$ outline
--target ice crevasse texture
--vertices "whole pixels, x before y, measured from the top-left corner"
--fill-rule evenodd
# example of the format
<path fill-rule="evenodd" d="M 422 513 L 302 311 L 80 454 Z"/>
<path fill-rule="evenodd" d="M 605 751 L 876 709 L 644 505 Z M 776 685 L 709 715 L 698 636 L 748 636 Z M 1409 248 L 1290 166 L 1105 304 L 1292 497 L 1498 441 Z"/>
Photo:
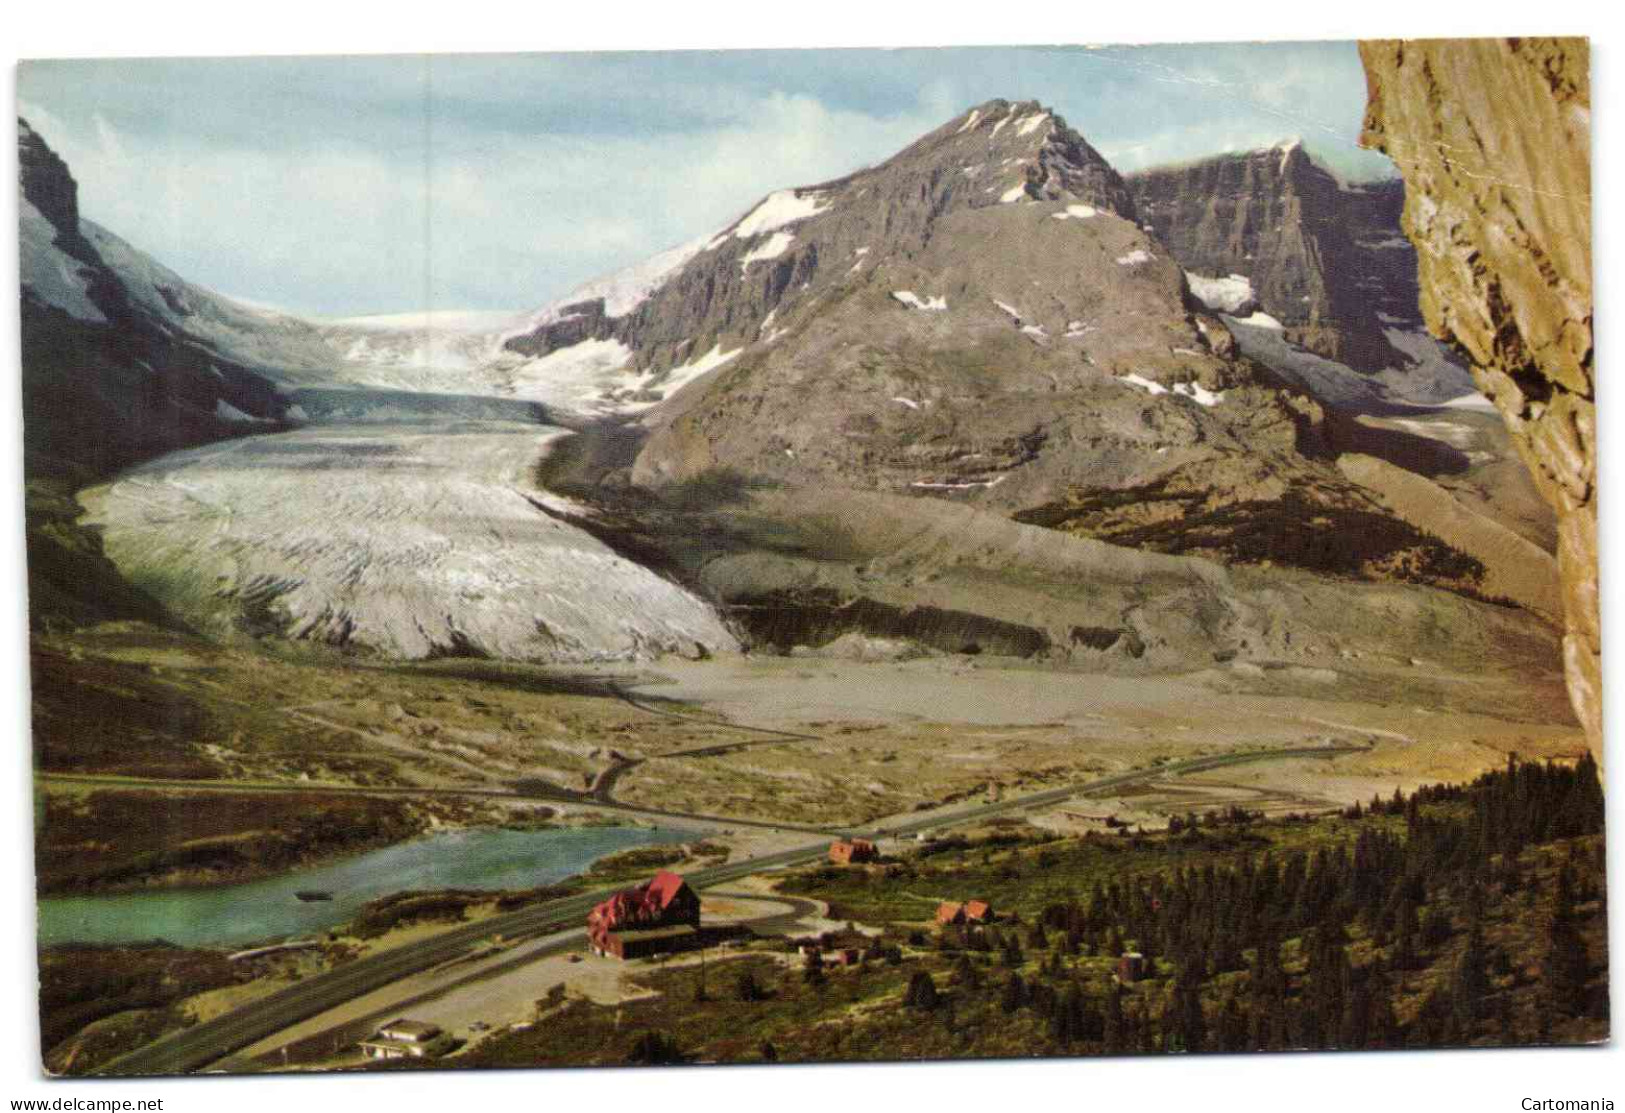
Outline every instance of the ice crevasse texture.
<path fill-rule="evenodd" d="M 543 509 L 554 498 L 526 481 L 541 442 L 558 433 L 532 426 L 492 424 L 466 430 L 440 425 L 377 428 L 326 426 L 173 453 L 84 494 L 90 522 L 104 527 L 109 554 L 130 579 L 190 620 L 224 633 L 236 629 L 369 649 L 394 657 L 415 658 L 451 653 L 550 661 L 585 661 L 732 649 L 736 642 L 716 614 L 697 596 L 615 553 L 594 537 Z"/>

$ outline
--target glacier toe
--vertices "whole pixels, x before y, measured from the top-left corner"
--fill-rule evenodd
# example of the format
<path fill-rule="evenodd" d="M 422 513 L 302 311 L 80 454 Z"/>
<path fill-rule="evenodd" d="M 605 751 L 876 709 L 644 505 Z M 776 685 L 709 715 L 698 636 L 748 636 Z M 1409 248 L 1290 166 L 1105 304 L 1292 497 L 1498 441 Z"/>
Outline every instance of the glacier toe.
<path fill-rule="evenodd" d="M 615 553 L 597 538 L 541 509 L 548 496 L 532 487 L 530 471 L 548 443 L 565 432 L 524 422 L 447 422 L 404 425 L 323 425 L 171 453 L 81 494 L 90 524 L 102 527 L 107 553 L 126 576 L 190 622 L 218 633 L 247 632 L 365 648 L 403 659 L 455 654 L 547 661 L 588 661 L 735 649 L 736 642 L 716 613 L 698 596 Z"/>

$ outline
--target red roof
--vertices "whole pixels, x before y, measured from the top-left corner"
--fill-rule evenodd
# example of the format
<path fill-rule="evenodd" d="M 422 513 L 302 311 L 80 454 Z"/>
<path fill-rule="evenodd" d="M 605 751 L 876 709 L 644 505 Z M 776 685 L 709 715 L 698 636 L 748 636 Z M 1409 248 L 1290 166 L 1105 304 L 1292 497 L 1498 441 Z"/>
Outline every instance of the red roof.
<path fill-rule="evenodd" d="M 974 899 L 965 903 L 964 911 L 968 919 L 981 919 L 987 917 L 991 910 L 990 904 L 984 900 Z"/>
<path fill-rule="evenodd" d="M 610 931 L 660 926 L 683 895 L 692 893 L 681 876 L 661 869 L 651 880 L 616 893 L 592 909 L 587 920 L 590 934 L 597 936 Z"/>
<path fill-rule="evenodd" d="M 647 891 L 660 909 L 668 908 L 686 886 L 684 879 L 679 875 L 667 870 L 659 870 L 647 884 Z"/>

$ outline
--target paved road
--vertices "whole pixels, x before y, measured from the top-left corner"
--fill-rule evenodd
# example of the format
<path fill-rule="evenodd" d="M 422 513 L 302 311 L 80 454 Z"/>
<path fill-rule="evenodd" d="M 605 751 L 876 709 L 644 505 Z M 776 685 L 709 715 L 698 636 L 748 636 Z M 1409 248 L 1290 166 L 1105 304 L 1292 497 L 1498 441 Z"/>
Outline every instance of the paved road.
<path fill-rule="evenodd" d="M 615 890 L 601 889 L 468 924 L 354 962 L 303 980 L 233 1011 L 170 1036 L 106 1064 L 97 1073 L 107 1075 L 171 1075 L 191 1072 L 290 1026 L 385 985 L 465 954 L 475 943 L 499 933 L 508 936 L 543 934 L 579 924 L 591 907 Z M 871 835 L 897 836 L 969 822 L 1130 784 L 1248 762 L 1334 756 L 1366 750 L 1359 746 L 1316 746 L 1209 756 L 1120 774 L 957 811 L 871 828 Z M 698 891 L 765 871 L 816 861 L 828 853 L 826 840 L 812 844 L 689 873 L 685 879 Z"/>
<path fill-rule="evenodd" d="M 428 986 L 403 999 L 398 999 L 363 1016 L 338 1022 L 314 1034 L 305 1036 L 250 1058 L 218 1061 L 214 1068 L 250 1072 L 290 1063 L 305 1064 L 330 1058 L 338 1049 L 354 1047 L 393 1016 L 411 1015 L 419 1004 L 441 999 L 477 983 L 488 982 L 534 964 L 547 957 L 581 949 L 586 940 L 586 932 L 579 922 L 567 930 L 534 937 L 505 953 L 495 965 L 476 966 L 449 981 Z M 729 890 L 712 892 L 714 896 L 775 904 L 778 910 L 764 916 L 734 921 L 762 934 L 786 934 L 800 923 L 820 915 L 820 903 L 806 898 Z M 468 959 L 478 958 L 477 952 L 470 952 Z"/>
<path fill-rule="evenodd" d="M 114 789 L 142 789 L 237 793 L 289 793 L 302 795 L 435 796 L 529 800 L 557 804 L 574 804 L 599 810 L 613 811 L 650 820 L 671 819 L 699 822 L 720 827 L 736 827 L 839 836 L 849 833 L 839 828 L 646 807 L 554 789 L 498 788 L 469 788 L 450 786 L 361 786 L 312 782 L 256 782 L 147 778 L 98 774 L 38 773 L 35 779 L 41 783 L 76 784 Z"/>

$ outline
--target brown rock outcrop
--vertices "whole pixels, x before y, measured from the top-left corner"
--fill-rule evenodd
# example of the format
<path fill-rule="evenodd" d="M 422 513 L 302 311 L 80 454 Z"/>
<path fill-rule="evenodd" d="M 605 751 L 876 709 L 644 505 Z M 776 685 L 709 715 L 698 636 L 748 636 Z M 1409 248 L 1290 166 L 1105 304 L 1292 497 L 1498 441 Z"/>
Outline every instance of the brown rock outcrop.
<path fill-rule="evenodd" d="M 1594 751 L 1601 752 L 1601 721 L 1589 140 L 1590 100 L 1588 43 L 1581 39 L 1505 39 L 1499 40 L 1375 41 L 1360 44 L 1370 92 L 1363 139 L 1395 159 L 1407 183 L 1404 229 L 1419 251 L 1421 305 L 1430 330 L 1465 350 L 1479 386 L 1496 404 L 1545 497 L 1559 513 L 1559 559 L 1566 615 L 1564 660 L 1571 698 Z"/>
<path fill-rule="evenodd" d="M 1287 339 L 1320 355 L 1365 371 L 1405 365 L 1406 359 L 1386 339 L 1380 315 L 1415 317 L 1414 256 L 1398 235 L 1398 217 L 1403 191 L 1398 181 L 1345 186 L 1313 160 L 1300 142 L 1260 150 L 1220 155 L 1188 163 L 1145 170 L 1125 177 L 1141 221 L 1151 227 L 1184 268 L 1210 277 L 1239 274 L 1249 277 L 1261 308 L 1285 324 Z"/>

